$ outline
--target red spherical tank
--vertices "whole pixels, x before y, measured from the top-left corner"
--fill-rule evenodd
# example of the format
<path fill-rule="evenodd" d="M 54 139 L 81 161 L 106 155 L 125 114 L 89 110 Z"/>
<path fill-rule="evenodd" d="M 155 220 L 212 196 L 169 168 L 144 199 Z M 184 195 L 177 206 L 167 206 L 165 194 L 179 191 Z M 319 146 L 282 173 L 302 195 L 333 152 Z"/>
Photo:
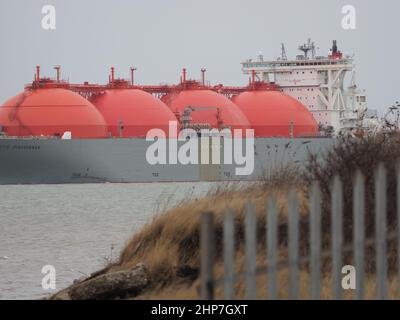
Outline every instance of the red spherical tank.
<path fill-rule="evenodd" d="M 73 138 L 104 138 L 107 134 L 107 127 L 105 121 L 101 115 L 92 104 L 80 95 L 69 90 L 57 88 L 42 88 L 21 93 L 7 101 L 0 109 L 0 125 L 5 133 L 10 136 L 61 136 L 66 132 L 71 132 Z"/>
<path fill-rule="evenodd" d="M 307 108 L 295 99 L 278 91 L 255 90 L 245 92 L 233 98 L 234 103 L 238 105 L 248 119 L 255 133 L 255 137 L 290 137 L 292 133 L 294 137 L 305 136 L 316 136 L 318 133 L 318 125 L 312 114 Z"/>
<path fill-rule="evenodd" d="M 105 94 L 96 97 L 92 102 L 103 116 L 108 126 L 108 130 L 113 137 L 145 137 L 150 129 L 162 129 L 168 137 L 168 128 L 170 120 L 176 122 L 176 118 L 169 108 L 161 101 L 150 94 L 141 90 L 125 89 L 106 90 Z"/>
<path fill-rule="evenodd" d="M 162 97 L 162 99 L 170 108 L 173 112 L 178 113 L 182 116 L 184 112 L 188 107 L 192 107 L 193 109 L 191 113 L 191 124 L 202 125 L 209 125 L 214 128 L 228 127 L 232 129 L 247 129 L 251 127 L 246 117 L 238 107 L 230 100 L 224 96 L 213 91 L 199 89 L 197 90 L 184 90 L 178 93 L 168 94 Z"/>

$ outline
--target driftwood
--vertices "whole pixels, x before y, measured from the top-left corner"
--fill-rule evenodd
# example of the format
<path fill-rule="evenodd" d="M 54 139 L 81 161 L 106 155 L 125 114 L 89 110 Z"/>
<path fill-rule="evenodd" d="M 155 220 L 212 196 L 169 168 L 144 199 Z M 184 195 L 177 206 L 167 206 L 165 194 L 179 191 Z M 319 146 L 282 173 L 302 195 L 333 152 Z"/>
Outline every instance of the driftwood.
<path fill-rule="evenodd" d="M 68 296 L 73 300 L 84 300 L 107 299 L 114 299 L 137 296 L 148 285 L 149 281 L 147 273 L 143 264 L 139 264 L 132 269 L 127 271 L 121 271 L 106 273 L 82 282 L 72 286 L 68 292 Z"/>

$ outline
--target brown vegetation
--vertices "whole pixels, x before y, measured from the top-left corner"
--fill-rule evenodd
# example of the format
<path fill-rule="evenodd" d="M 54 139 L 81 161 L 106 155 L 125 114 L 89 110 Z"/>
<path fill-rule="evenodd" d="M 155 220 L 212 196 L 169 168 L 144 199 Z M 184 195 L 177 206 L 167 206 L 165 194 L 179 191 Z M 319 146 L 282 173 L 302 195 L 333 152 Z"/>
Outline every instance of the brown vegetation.
<path fill-rule="evenodd" d="M 378 165 L 383 163 L 387 171 L 387 186 L 386 190 L 387 204 L 387 222 L 388 232 L 393 234 L 397 229 L 397 172 L 400 156 L 400 134 L 378 135 L 362 139 L 344 139 L 330 152 L 326 156 L 322 164 L 316 157 L 311 157 L 304 175 L 304 186 L 308 187 L 316 180 L 321 188 L 323 198 L 322 223 L 324 234 L 329 235 L 325 239 L 325 247 L 329 245 L 330 236 L 330 198 L 331 184 L 335 175 L 339 176 L 343 185 L 343 203 L 344 208 L 343 224 L 344 240 L 347 245 L 352 244 L 353 230 L 353 214 L 352 210 L 353 186 L 355 173 L 359 170 L 365 176 L 365 232 L 367 238 L 372 239 L 375 235 L 375 176 Z M 397 245 L 396 240 L 388 241 L 389 267 L 392 274 L 397 268 L 396 249 Z M 367 248 L 367 272 L 375 272 L 374 252 L 373 248 Z M 352 255 L 346 255 L 345 262 L 352 264 Z"/>
<path fill-rule="evenodd" d="M 295 168 L 282 168 L 263 181 L 250 184 L 231 184 L 215 189 L 203 198 L 183 203 L 157 216 L 130 239 L 117 261 L 108 266 L 107 271 L 115 271 L 128 269 L 140 263 L 144 263 L 148 271 L 151 283 L 139 298 L 146 299 L 197 299 L 198 295 L 200 257 L 199 252 L 200 217 L 203 212 L 211 212 L 215 213 L 216 235 L 216 259 L 215 274 L 218 279 L 223 275 L 222 255 L 223 215 L 227 207 L 235 213 L 235 231 L 237 251 L 236 266 L 238 272 L 244 271 L 244 226 L 245 206 L 250 201 L 256 205 L 258 221 L 257 227 L 258 253 L 258 261 L 260 265 L 265 264 L 265 216 L 266 200 L 270 195 L 276 197 L 279 214 L 279 243 L 281 260 L 286 258 L 287 244 L 287 193 L 292 188 L 298 189 L 301 219 L 301 255 L 307 255 L 309 246 L 308 223 L 308 188 L 313 181 L 317 181 L 321 187 L 323 203 L 323 217 L 324 250 L 329 249 L 330 237 L 330 200 L 331 181 L 335 175 L 339 175 L 342 180 L 344 188 L 344 229 L 346 245 L 352 242 L 352 182 L 356 170 L 360 169 L 366 178 L 366 213 L 367 239 L 374 236 L 374 170 L 379 162 L 383 162 L 389 171 L 387 192 L 388 200 L 388 222 L 389 231 L 393 231 L 397 224 L 396 213 L 396 167 L 400 154 L 400 137 L 395 135 L 390 137 L 380 136 L 359 140 L 345 139 L 327 154 L 322 163 L 312 156 L 305 171 L 301 173 Z M 374 293 L 374 250 L 367 250 L 368 278 L 366 286 L 367 296 L 372 298 Z M 328 260 L 323 265 L 323 298 L 330 298 L 330 266 Z M 306 263 L 301 270 L 301 298 L 309 298 L 309 274 Z M 287 297 L 287 269 L 282 269 L 279 274 L 279 289 L 281 298 Z M 389 241 L 389 265 L 392 276 L 396 270 L 395 244 Z M 266 276 L 259 276 L 259 297 L 265 297 L 266 289 Z M 244 282 L 239 279 L 236 284 L 237 297 L 244 297 Z M 223 286 L 218 286 L 216 293 L 218 298 L 222 298 Z M 393 294 L 397 290 L 394 280 L 390 285 L 390 290 Z M 345 256 L 346 262 L 351 263 L 352 254 Z M 351 292 L 345 296 L 351 299 Z"/>

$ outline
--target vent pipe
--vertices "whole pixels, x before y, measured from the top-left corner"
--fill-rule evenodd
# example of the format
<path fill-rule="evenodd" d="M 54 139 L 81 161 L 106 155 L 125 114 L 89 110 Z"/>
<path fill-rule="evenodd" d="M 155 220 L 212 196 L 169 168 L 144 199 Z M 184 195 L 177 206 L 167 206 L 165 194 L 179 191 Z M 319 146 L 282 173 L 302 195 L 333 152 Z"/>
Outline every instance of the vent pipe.
<path fill-rule="evenodd" d="M 40 66 L 36 66 L 36 81 L 39 82 L 40 80 Z"/>
<path fill-rule="evenodd" d="M 115 68 L 113 67 L 111 67 L 111 84 L 114 85 L 115 79 Z"/>
<path fill-rule="evenodd" d="M 202 80 L 201 78 L 202 84 L 204 87 L 205 85 L 205 74 L 206 70 L 207 69 L 203 68 L 201 70 L 202 76 Z"/>
<path fill-rule="evenodd" d="M 60 80 L 60 69 L 61 69 L 60 65 L 55 66 L 54 68 L 56 71 L 56 79 L 58 83 Z"/>

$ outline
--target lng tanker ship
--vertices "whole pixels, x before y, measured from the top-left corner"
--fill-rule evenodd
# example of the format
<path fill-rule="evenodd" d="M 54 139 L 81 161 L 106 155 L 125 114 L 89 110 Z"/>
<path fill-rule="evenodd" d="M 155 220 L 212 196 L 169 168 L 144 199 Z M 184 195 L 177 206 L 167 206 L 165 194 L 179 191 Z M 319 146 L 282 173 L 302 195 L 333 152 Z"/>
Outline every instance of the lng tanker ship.
<path fill-rule="evenodd" d="M 60 66 L 55 67 L 57 74 L 56 79 L 42 78 L 38 66 L 33 82 L 25 87 L 23 92 L 5 102 L 0 110 L 0 184 L 85 183 L 112 182 L 222 181 L 259 179 L 279 166 L 292 164 L 302 166 L 310 153 L 321 154 L 335 142 L 334 136 L 346 132 L 365 130 L 372 126 L 365 119 L 365 115 L 354 118 L 355 110 L 365 110 L 364 99 L 353 89 L 342 94 L 353 103 L 336 105 L 327 94 L 333 92 L 326 89 L 325 79 L 343 79 L 345 71 L 350 70 L 350 58 L 342 56 L 334 43 L 331 56 L 325 57 L 308 57 L 306 47 L 300 47 L 306 53 L 293 61 L 282 59 L 270 62 L 247 60 L 243 65 L 243 71 L 252 75 L 246 87 L 211 86 L 205 83 L 205 68 L 200 81 L 188 80 L 184 68 L 178 85 L 140 86 L 133 82 L 135 68 L 131 68 L 131 80 L 115 79 L 115 71 L 112 67 L 107 85 L 83 84 L 71 84 L 60 79 Z M 297 85 L 304 89 L 298 100 L 291 92 Z M 313 69 L 319 76 L 315 79 L 308 75 Z M 307 100 L 315 101 L 315 107 L 302 103 Z M 329 82 L 336 88 L 340 88 L 337 83 Z M 275 72 L 274 80 L 267 78 Z M 325 116 L 316 117 L 324 111 Z M 352 119 L 345 120 L 350 113 Z M 317 101 L 326 103 L 325 107 Z M 305 80 L 309 87 L 303 85 Z"/>

